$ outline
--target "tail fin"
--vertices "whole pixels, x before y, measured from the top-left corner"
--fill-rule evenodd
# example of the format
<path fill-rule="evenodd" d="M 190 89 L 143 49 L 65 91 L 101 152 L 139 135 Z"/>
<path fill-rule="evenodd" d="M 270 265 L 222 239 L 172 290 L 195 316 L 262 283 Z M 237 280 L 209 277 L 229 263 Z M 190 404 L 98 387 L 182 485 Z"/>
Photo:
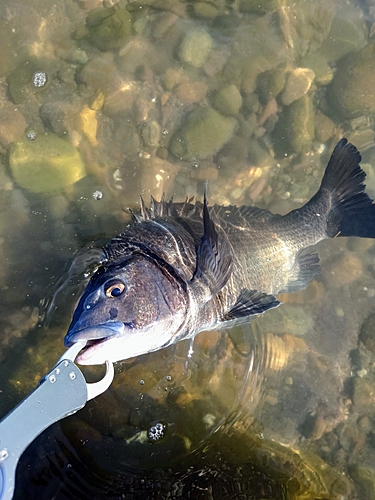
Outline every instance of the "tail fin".
<path fill-rule="evenodd" d="M 354 145 L 348 143 L 347 139 L 344 138 L 339 141 L 334 150 L 325 171 L 321 185 L 320 192 L 328 191 L 330 195 L 331 206 L 327 218 L 327 236 L 331 237 L 340 236 L 355 236 L 365 238 L 375 238 L 375 205 L 373 201 L 365 192 L 365 187 L 364 180 L 366 176 L 365 172 L 360 168 L 361 155 Z"/>

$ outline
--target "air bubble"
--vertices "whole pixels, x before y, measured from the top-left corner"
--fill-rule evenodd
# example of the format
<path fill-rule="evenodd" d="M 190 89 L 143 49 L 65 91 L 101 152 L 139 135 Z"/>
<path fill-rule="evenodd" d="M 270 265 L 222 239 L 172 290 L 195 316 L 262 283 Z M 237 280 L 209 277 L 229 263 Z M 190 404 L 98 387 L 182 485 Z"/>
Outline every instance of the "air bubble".
<path fill-rule="evenodd" d="M 142 378 L 139 382 L 140 385 L 144 385 L 145 383 L 145 382 Z"/>
<path fill-rule="evenodd" d="M 164 437 L 165 431 L 167 426 L 159 422 L 153 426 L 148 430 L 148 437 L 150 441 L 155 442 L 159 440 Z"/>
<path fill-rule="evenodd" d="M 47 75 L 46 73 L 42 71 L 39 71 L 35 73 L 33 77 L 33 85 L 38 88 L 41 88 L 45 86 L 47 82 Z"/>
<path fill-rule="evenodd" d="M 99 190 L 96 190 L 93 194 L 94 199 L 97 200 L 101 200 L 103 196 L 103 192 Z"/>
<path fill-rule="evenodd" d="M 0 462 L 1 462 L 8 458 L 9 454 L 8 450 L 4 448 L 5 449 L 0 450 Z"/>
<path fill-rule="evenodd" d="M 173 378 L 169 375 L 168 374 L 165 378 L 166 381 L 171 381 L 172 379 Z"/>
<path fill-rule="evenodd" d="M 56 381 L 56 377 L 55 375 L 51 375 L 49 376 L 49 380 L 51 383 L 55 383 Z"/>
<path fill-rule="evenodd" d="M 29 131 L 27 134 L 27 138 L 31 141 L 35 140 L 36 138 L 36 132 L 32 131 Z"/>
<path fill-rule="evenodd" d="M 70 379 L 73 380 L 77 377 L 76 376 L 75 372 L 70 372 L 69 375 Z"/>

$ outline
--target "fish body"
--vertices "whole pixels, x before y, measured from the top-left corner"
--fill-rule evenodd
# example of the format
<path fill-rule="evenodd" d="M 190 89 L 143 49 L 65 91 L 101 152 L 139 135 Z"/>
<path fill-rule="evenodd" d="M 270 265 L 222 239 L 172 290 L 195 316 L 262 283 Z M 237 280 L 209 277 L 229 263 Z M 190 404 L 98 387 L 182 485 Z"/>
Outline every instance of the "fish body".
<path fill-rule="evenodd" d="M 134 222 L 127 230 L 111 240 L 104 250 L 101 265 L 92 277 L 77 306 L 65 340 L 67 346 L 82 340 L 88 341 L 87 346 L 77 359 L 80 364 L 99 364 L 109 360 L 114 362 L 157 350 L 184 339 L 193 338 L 199 331 L 233 327 L 280 304 L 275 294 L 303 290 L 319 271 L 319 257 L 311 247 L 324 239 L 339 236 L 352 236 L 375 238 L 375 205 L 365 192 L 365 174 L 360 166 L 361 156 L 355 146 L 342 139 L 337 145 L 328 164 L 319 190 L 304 206 L 283 216 L 256 207 L 214 206 L 209 208 L 205 196 L 204 203 L 177 203 L 153 200 L 149 209 L 142 202 L 140 215 L 132 214 Z"/>

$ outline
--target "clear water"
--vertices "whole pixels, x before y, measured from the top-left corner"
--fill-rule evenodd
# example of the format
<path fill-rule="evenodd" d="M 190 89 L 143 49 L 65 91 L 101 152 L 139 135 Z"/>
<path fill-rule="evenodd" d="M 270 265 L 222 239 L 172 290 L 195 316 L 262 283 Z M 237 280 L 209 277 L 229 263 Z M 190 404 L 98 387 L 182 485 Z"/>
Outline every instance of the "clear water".
<path fill-rule="evenodd" d="M 0 6 L 0 250 L 3 264 L 0 270 L 0 417 L 31 391 L 64 351 L 63 340 L 75 304 L 100 253 L 101 246 L 130 223 L 128 207 L 137 210 L 139 196 L 182 200 L 192 195 L 200 199 L 208 178 L 210 204 L 254 204 L 282 214 L 305 203 L 317 190 L 328 156 L 339 138 L 346 135 L 362 152 L 369 193 L 375 196 L 374 164 L 372 28 L 375 13 L 371 2 L 310 1 L 231 1 L 197 2 L 146 0 L 132 2 L 5 0 Z M 62 499 L 72 498 L 331 499 L 369 499 L 375 496 L 374 354 L 371 317 L 375 292 L 373 241 L 339 239 L 319 244 L 322 272 L 305 291 L 281 297 L 285 305 L 240 329 L 199 334 L 192 345 L 189 341 L 116 365 L 116 377 L 110 389 L 73 416 L 49 428 L 26 451 L 18 468 L 15 498 Z M 333 74 L 346 68 L 354 83 L 332 83 Z M 100 369 L 85 369 L 88 380 L 100 376 Z"/>

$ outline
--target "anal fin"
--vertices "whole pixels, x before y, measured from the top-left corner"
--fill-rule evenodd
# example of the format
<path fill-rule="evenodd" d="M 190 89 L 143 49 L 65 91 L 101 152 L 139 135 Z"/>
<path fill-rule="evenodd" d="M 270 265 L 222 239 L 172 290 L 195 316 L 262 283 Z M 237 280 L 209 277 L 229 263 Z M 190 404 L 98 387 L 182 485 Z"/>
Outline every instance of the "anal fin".
<path fill-rule="evenodd" d="M 290 274 L 290 278 L 288 283 L 286 287 L 279 292 L 284 293 L 295 292 L 300 291 L 306 288 L 308 284 L 316 275 L 319 271 L 319 258 L 317 252 L 312 252 L 308 250 L 302 250 L 296 258 L 295 263 Z"/>
<path fill-rule="evenodd" d="M 243 289 L 233 307 L 227 312 L 223 318 L 223 321 L 229 321 L 238 320 L 241 318 L 245 319 L 254 315 L 260 314 L 270 309 L 277 307 L 281 303 L 272 295 L 260 292 L 256 290 L 251 290 Z"/>

